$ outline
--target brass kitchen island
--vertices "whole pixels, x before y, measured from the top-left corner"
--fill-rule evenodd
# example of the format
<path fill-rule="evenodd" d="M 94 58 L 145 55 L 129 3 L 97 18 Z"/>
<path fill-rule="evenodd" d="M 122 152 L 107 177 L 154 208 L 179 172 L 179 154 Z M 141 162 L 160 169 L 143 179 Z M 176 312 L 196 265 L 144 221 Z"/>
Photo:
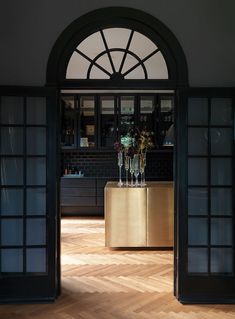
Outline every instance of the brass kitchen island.
<path fill-rule="evenodd" d="M 108 182 L 105 187 L 104 195 L 105 197 L 104 205 L 105 211 L 105 245 L 108 247 L 173 247 L 173 182 L 147 182 L 145 187 L 119 187 L 116 182 Z"/>

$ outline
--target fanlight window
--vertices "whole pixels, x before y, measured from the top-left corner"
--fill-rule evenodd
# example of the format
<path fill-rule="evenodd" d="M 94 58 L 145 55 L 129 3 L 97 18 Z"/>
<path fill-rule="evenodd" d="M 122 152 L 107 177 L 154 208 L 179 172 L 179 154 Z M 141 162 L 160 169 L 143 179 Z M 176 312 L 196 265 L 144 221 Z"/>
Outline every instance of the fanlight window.
<path fill-rule="evenodd" d="M 73 52 L 68 64 L 66 74 L 66 79 L 114 79 L 118 80 L 127 79 L 168 79 L 168 69 L 164 58 L 158 47 L 148 38 L 144 35 L 136 31 L 125 28 L 109 28 L 98 31 L 92 34 L 82 41 Z"/>

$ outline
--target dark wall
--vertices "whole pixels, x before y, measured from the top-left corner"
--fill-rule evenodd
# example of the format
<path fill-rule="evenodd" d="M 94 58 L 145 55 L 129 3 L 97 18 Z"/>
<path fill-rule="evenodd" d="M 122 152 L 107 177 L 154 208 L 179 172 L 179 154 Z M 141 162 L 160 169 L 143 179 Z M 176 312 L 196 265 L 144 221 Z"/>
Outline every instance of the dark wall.
<path fill-rule="evenodd" d="M 234 17 L 235 5 L 235 0 L 149 0 L 145 1 L 141 0 L 44 0 L 38 1 L 26 0 L 9 0 L 0 2 L 0 37 L 1 41 L 0 60 L 0 85 L 44 85 L 46 80 L 46 68 L 49 55 L 53 45 L 58 37 L 69 24 L 80 16 L 95 9 L 112 6 L 126 6 L 142 10 L 153 15 L 164 23 L 175 35 L 181 44 L 187 59 L 189 71 L 189 81 L 191 86 L 235 86 L 235 21 Z"/>

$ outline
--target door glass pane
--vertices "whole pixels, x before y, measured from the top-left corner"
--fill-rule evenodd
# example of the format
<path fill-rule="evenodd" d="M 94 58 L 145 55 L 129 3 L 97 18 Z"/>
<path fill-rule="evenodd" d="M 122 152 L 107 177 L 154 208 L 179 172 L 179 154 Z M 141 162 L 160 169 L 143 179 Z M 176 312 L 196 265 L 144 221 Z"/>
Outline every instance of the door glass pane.
<path fill-rule="evenodd" d="M 203 158 L 189 158 L 188 161 L 188 184 L 191 185 L 206 185 L 207 183 L 207 159 Z"/>
<path fill-rule="evenodd" d="M 12 158 L 4 158 L 2 159 L 1 160 L 1 184 L 4 185 L 22 185 L 23 183 L 23 161 L 22 159 Z"/>
<path fill-rule="evenodd" d="M 214 125 L 232 125 L 233 121 L 232 98 L 212 98 L 211 101 L 211 124 Z"/>
<path fill-rule="evenodd" d="M 154 96 L 141 96 L 140 99 L 140 128 L 145 130 L 154 132 L 154 121 L 155 107 Z"/>
<path fill-rule="evenodd" d="M 26 202 L 27 207 L 26 210 L 27 214 L 32 215 L 45 215 L 46 213 L 46 189 L 44 188 L 27 188 L 27 198 Z"/>
<path fill-rule="evenodd" d="M 101 126 L 101 146 L 106 147 L 111 146 L 109 147 L 113 147 L 116 138 L 115 125 L 115 101 L 113 96 L 103 96 L 100 98 L 101 110 L 100 118 Z M 92 126 L 90 129 L 92 130 Z"/>
<path fill-rule="evenodd" d="M 188 124 L 191 125 L 208 125 L 208 99 L 206 98 L 189 98 L 188 101 Z"/>
<path fill-rule="evenodd" d="M 22 128 L 12 127 L 2 127 L 1 130 L 1 143 L 0 152 L 1 154 L 12 155 L 19 155 L 23 154 L 23 130 Z"/>
<path fill-rule="evenodd" d="M 231 215 L 232 213 L 232 200 L 233 202 L 232 193 L 232 189 L 230 188 L 211 188 L 211 214 L 214 215 Z"/>
<path fill-rule="evenodd" d="M 44 97 L 27 97 L 27 124 L 30 125 L 46 125 L 46 98 Z"/>
<path fill-rule="evenodd" d="M 233 137 L 233 130 L 229 128 L 211 128 L 211 154 L 214 155 L 232 155 Z"/>
<path fill-rule="evenodd" d="M 207 218 L 189 218 L 188 225 L 188 244 L 191 245 L 207 245 L 208 243 L 208 223 Z"/>
<path fill-rule="evenodd" d="M 30 249 L 26 249 L 26 271 L 29 272 L 46 272 L 46 249 L 44 248 L 28 248 Z"/>
<path fill-rule="evenodd" d="M 1 252 L 1 268 L 2 272 L 23 272 L 23 249 L 2 249 Z"/>
<path fill-rule="evenodd" d="M 206 248 L 188 248 L 188 272 L 197 273 L 203 273 L 208 272 L 208 249 Z"/>
<path fill-rule="evenodd" d="M 28 218 L 26 224 L 26 244 L 29 245 L 45 245 L 46 241 L 46 220 L 43 218 L 33 218 L 35 219 Z"/>
<path fill-rule="evenodd" d="M 80 98 L 80 147 L 87 147 L 91 148 L 95 147 L 95 100 L 94 96 L 84 96 Z"/>
<path fill-rule="evenodd" d="M 1 215 L 22 215 L 23 213 L 23 189 L 1 188 Z"/>
<path fill-rule="evenodd" d="M 126 135 L 128 131 L 132 128 L 134 128 L 135 121 L 135 117 L 134 115 L 135 111 L 134 102 L 134 96 L 122 96 L 120 99 L 120 133 L 121 137 Z"/>
<path fill-rule="evenodd" d="M 214 245 L 232 245 L 232 219 L 230 218 L 212 218 L 211 221 L 211 244 Z"/>
<path fill-rule="evenodd" d="M 189 188 L 188 191 L 188 214 L 195 215 L 193 214 L 202 215 L 206 215 L 208 212 L 208 192 L 206 188 Z"/>
<path fill-rule="evenodd" d="M 211 184 L 214 185 L 231 185 L 232 183 L 232 162 L 230 158 L 212 158 L 211 161 Z"/>
<path fill-rule="evenodd" d="M 45 185 L 46 183 L 46 159 L 44 158 L 28 158 L 27 161 L 27 185 Z"/>
<path fill-rule="evenodd" d="M 1 244 L 4 245 L 8 246 L 15 245 L 22 245 L 23 243 L 23 223 L 22 219 L 2 219 L 1 222 Z"/>
<path fill-rule="evenodd" d="M 0 117 L 0 123 L 3 124 L 24 124 L 24 101 L 23 97 L 11 97 L 4 96 L 1 98 Z"/>
<path fill-rule="evenodd" d="M 204 128 L 188 128 L 188 154 L 191 155 L 207 155 L 208 153 L 208 129 Z"/>
<path fill-rule="evenodd" d="M 27 154 L 32 155 L 45 155 L 46 153 L 46 128 L 42 128 L 28 127 L 27 130 Z"/>
<path fill-rule="evenodd" d="M 211 251 L 211 272 L 214 273 L 232 273 L 233 271 L 233 249 L 229 248 L 212 248 Z"/>

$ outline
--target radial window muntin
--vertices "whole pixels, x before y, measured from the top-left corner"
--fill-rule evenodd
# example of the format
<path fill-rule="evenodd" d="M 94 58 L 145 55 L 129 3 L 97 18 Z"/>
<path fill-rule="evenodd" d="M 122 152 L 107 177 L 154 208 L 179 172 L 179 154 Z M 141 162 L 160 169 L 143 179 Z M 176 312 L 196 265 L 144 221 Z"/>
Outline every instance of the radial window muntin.
<path fill-rule="evenodd" d="M 93 33 L 86 38 L 76 47 L 69 60 L 66 72 L 66 79 L 109 79 L 113 80 L 136 79 L 169 79 L 167 64 L 160 50 L 153 41 L 141 33 L 132 29 L 122 28 L 107 28 Z M 115 37 L 119 34 L 116 42 L 123 42 L 122 47 L 114 47 Z M 119 61 L 115 61 L 115 53 L 117 58 L 117 52 L 119 55 Z M 109 34 L 114 34 L 114 38 L 110 38 Z M 96 43 L 93 42 L 95 38 Z"/>

